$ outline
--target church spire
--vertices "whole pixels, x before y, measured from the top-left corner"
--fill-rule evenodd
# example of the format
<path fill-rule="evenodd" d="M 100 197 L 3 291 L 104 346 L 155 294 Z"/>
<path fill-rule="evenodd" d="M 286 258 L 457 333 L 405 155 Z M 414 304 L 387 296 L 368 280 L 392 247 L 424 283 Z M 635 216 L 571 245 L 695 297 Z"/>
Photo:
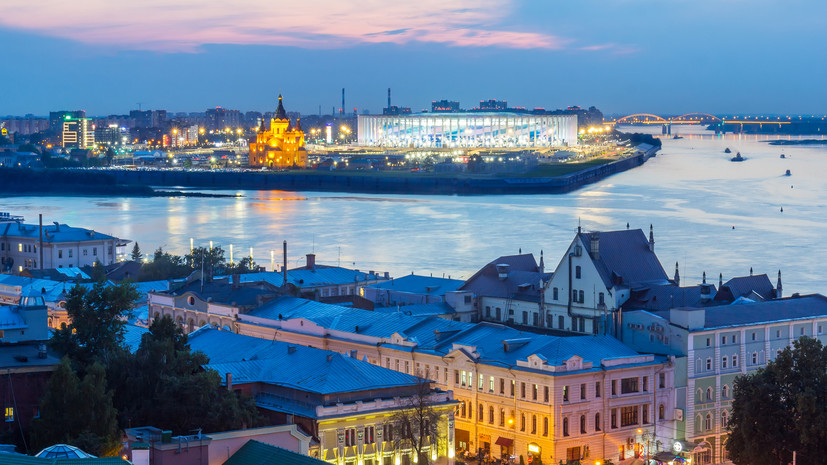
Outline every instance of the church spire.
<path fill-rule="evenodd" d="M 285 110 L 283 106 L 282 100 L 283 98 L 281 94 L 279 94 L 278 99 L 278 106 L 276 112 L 276 119 L 287 119 L 287 115 Z"/>

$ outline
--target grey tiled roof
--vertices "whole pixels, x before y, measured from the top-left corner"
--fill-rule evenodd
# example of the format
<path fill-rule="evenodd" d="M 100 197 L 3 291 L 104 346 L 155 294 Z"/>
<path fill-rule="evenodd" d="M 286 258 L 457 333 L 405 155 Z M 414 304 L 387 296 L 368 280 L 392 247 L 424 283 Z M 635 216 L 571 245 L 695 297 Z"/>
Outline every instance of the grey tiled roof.
<path fill-rule="evenodd" d="M 665 284 L 670 280 L 654 252 L 650 250 L 647 238 L 639 228 L 632 230 L 626 230 L 602 232 L 580 233 L 579 236 L 585 245 L 587 250 L 590 246 L 590 234 L 599 234 L 599 258 L 593 261 L 606 287 L 610 288 L 617 284 L 632 286 L 643 283 L 658 283 Z"/>

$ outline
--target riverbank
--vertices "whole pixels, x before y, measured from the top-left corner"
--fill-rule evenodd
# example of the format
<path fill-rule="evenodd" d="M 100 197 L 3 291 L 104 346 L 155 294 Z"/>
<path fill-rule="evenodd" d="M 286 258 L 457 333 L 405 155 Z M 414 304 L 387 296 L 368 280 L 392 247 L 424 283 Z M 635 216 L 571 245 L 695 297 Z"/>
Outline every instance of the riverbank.
<path fill-rule="evenodd" d="M 199 188 L 213 190 L 236 189 L 401 194 L 451 195 L 518 194 L 560 194 L 567 193 L 615 174 L 640 166 L 657 153 L 657 147 L 648 152 L 603 164 L 585 163 L 583 169 L 557 176 L 503 176 L 491 177 L 382 172 L 341 172 L 297 171 L 275 172 L 234 171 L 141 170 L 127 169 L 42 170 L 0 169 L 0 193 L 10 194 L 157 196 L 223 196 L 227 195 L 180 191 L 157 190 L 148 186 Z M 571 170 L 571 164 L 565 164 L 566 170 Z"/>
<path fill-rule="evenodd" d="M 128 170 L 108 170 L 120 183 L 159 186 L 180 186 L 209 189 L 241 189 L 399 194 L 452 195 L 513 194 L 560 194 L 572 191 L 591 183 L 597 182 L 609 176 L 640 166 L 649 158 L 655 155 L 656 149 L 647 153 L 588 168 L 564 175 L 552 177 L 499 177 L 443 176 L 416 174 L 395 175 L 391 173 L 374 174 L 367 172 L 348 173 L 344 172 L 230 172 L 196 171 Z"/>

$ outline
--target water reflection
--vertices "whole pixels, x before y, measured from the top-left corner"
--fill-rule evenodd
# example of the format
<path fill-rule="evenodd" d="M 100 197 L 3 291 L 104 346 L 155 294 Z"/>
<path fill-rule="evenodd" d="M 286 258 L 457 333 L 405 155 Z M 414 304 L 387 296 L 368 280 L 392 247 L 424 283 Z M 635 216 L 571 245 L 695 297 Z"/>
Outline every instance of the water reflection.
<path fill-rule="evenodd" d="M 827 181 L 821 175 L 827 168 L 827 149 L 823 146 L 768 146 L 768 135 L 713 136 L 694 127 L 675 126 L 672 130 L 684 139 L 664 139 L 664 151 L 641 167 L 567 195 L 453 196 L 410 196 L 271 191 L 239 191 L 241 198 L 101 198 L 16 197 L 4 199 L 0 210 L 25 215 L 30 222 L 43 212 L 45 222 L 60 221 L 139 241 L 145 254 L 162 245 L 173 253 L 188 253 L 190 236 L 197 245 L 233 243 L 236 259 L 253 247 L 257 263 L 270 267 L 270 251 L 274 251 L 274 263 L 281 264 L 281 241 L 288 240 L 291 266 L 303 264 L 305 253 L 315 252 L 319 263 L 386 271 L 398 276 L 412 272 L 466 278 L 484 264 L 501 255 L 544 250 L 547 267 L 554 267 L 570 242 L 579 222 L 587 229 L 647 228 L 654 224 L 657 253 L 671 275 L 677 260 L 684 282 L 699 282 L 704 271 L 711 277 L 749 274 L 749 268 L 772 275 L 782 268 L 785 290 L 805 292 L 826 292 L 820 278 L 827 270 L 827 248 L 818 246 L 827 233 L 827 213 L 821 199 L 827 194 Z M 734 164 L 724 150 L 740 151 L 747 161 Z M 793 176 L 782 176 L 788 168 Z"/>

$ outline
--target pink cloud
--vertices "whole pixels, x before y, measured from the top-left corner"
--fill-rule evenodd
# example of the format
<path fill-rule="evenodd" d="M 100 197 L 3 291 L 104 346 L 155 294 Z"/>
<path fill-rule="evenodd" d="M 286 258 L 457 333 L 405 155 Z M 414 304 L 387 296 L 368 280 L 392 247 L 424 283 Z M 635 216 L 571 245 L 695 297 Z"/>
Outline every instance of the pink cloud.
<path fill-rule="evenodd" d="M 294 46 L 310 48 L 335 48 L 364 43 L 439 43 L 462 47 L 495 47 L 529 49 L 560 49 L 570 42 L 566 39 L 538 32 L 503 30 L 497 27 L 498 20 L 511 10 L 510 0 L 296 0 L 290 3 L 271 0 L 84 0 L 80 3 L 61 0 L 6 0 L 0 25 L 107 47 L 168 52 L 195 51 L 204 44 L 258 44 Z"/>

